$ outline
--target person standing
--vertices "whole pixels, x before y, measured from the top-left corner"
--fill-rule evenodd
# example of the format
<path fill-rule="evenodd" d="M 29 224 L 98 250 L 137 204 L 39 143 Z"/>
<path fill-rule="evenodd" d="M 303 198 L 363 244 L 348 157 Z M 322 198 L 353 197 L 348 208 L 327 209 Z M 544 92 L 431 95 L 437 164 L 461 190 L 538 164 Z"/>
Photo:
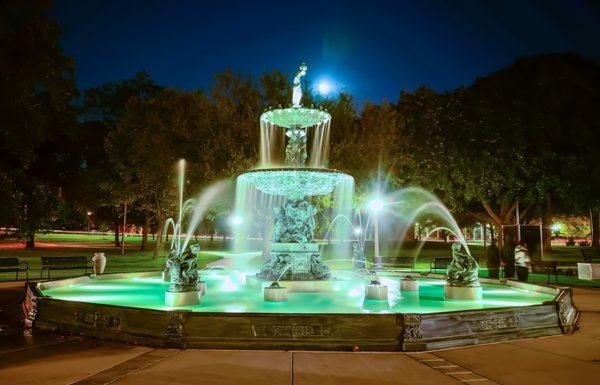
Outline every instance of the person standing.
<path fill-rule="evenodd" d="M 514 252 L 514 256 L 516 268 L 516 272 L 518 281 L 523 282 L 527 282 L 528 276 L 531 269 L 531 262 L 525 240 L 521 240 L 519 244 L 515 248 Z"/>
<path fill-rule="evenodd" d="M 488 270 L 488 277 L 491 279 L 499 279 L 500 254 L 499 250 L 494 241 L 492 241 L 486 252 L 486 263 Z"/>

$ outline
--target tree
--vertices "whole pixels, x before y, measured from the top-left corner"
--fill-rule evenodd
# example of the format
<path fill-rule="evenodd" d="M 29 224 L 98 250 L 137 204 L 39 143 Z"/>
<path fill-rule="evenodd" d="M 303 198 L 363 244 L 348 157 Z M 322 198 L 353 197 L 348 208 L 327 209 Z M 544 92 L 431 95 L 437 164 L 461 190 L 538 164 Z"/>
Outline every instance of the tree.
<path fill-rule="evenodd" d="M 81 109 L 81 116 L 83 121 L 80 125 L 82 133 L 81 148 L 85 166 L 84 174 L 78 184 L 80 196 L 90 208 L 95 206 L 97 211 L 110 215 L 114 228 L 115 246 L 120 246 L 119 233 L 119 228 L 121 221 L 119 217 L 120 208 L 134 201 L 133 190 L 128 190 L 128 180 L 122 179 L 123 175 L 116 171 L 105 148 L 105 138 L 116 129 L 117 124 L 123 119 L 127 109 L 128 103 L 134 100 L 141 101 L 151 98 L 158 94 L 162 89 L 150 79 L 146 72 L 140 71 L 133 78 L 105 84 L 99 87 L 89 89 L 84 92 Z M 149 224 L 147 214 L 144 220 L 144 240 L 141 245 L 145 250 Z M 97 210 L 103 206 L 111 207 L 109 214 L 104 210 Z"/>
<path fill-rule="evenodd" d="M 5 1 L 0 8 L 0 23 L 3 27 L 0 33 L 0 66 L 2 74 L 0 78 L 0 110 L 0 178 L 6 182 L 4 186 L 15 203 L 13 209 L 17 210 L 20 231 L 26 238 L 26 247 L 35 248 L 35 232 L 51 220 L 53 210 L 57 204 L 62 171 L 72 166 L 61 161 L 64 155 L 54 146 L 74 126 L 72 102 L 76 96 L 73 61 L 64 55 L 58 43 L 62 31 L 57 23 L 45 17 L 51 8 L 51 1 Z"/>
<path fill-rule="evenodd" d="M 588 168 L 600 159 L 590 144 L 600 130 L 600 114 L 597 108 L 599 102 L 600 68 L 597 62 L 572 54 L 550 54 L 522 58 L 506 69 L 479 80 L 465 91 L 465 119 L 472 130 L 471 134 L 475 139 L 470 158 L 473 165 L 478 156 L 482 158 L 476 169 L 476 183 L 470 191 L 480 196 L 487 212 L 498 225 L 511 215 L 517 202 L 523 203 L 526 211 L 528 206 L 537 205 L 542 209 L 542 222 L 549 232 L 552 204 L 556 199 L 566 208 L 583 213 L 598 204 L 597 194 L 592 193 L 591 189 L 597 188 L 600 175 L 598 168 Z M 491 199 L 494 195 L 499 198 L 494 202 L 500 204 L 500 212 L 493 211 Z M 482 164 L 493 166 L 481 168 Z"/>

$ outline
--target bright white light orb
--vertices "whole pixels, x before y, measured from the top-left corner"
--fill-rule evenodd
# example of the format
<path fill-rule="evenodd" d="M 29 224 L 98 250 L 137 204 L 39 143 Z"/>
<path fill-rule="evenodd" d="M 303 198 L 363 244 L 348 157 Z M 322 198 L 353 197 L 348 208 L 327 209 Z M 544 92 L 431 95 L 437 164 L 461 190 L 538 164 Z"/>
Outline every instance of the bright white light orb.
<path fill-rule="evenodd" d="M 376 214 L 382 210 L 385 204 L 384 200 L 378 197 L 375 197 L 371 199 L 367 205 L 367 207 L 372 213 Z"/>
<path fill-rule="evenodd" d="M 324 80 L 323 80 L 319 82 L 317 86 L 318 92 L 322 95 L 328 95 L 331 91 L 332 88 L 330 83 L 328 81 Z"/>
<path fill-rule="evenodd" d="M 559 224 L 556 224 L 552 225 L 551 229 L 554 231 L 560 231 L 561 229 L 561 225 Z"/>
<path fill-rule="evenodd" d="M 243 220 L 241 216 L 237 215 L 233 215 L 230 219 L 231 224 L 235 226 L 242 224 Z"/>
<path fill-rule="evenodd" d="M 355 227 L 353 231 L 355 235 L 360 235 L 362 233 L 362 229 L 358 227 L 356 229 Z"/>

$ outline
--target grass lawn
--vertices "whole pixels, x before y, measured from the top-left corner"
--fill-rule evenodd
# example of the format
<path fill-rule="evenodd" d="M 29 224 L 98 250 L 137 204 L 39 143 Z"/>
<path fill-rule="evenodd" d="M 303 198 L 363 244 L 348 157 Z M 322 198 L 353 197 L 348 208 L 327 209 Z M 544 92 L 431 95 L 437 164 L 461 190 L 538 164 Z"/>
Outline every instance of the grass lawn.
<path fill-rule="evenodd" d="M 154 242 L 150 237 L 148 251 L 140 251 L 141 236 L 127 236 L 125 254 L 121 255 L 120 249 L 113 245 L 113 235 L 93 234 L 40 234 L 36 237 L 39 247 L 34 250 L 26 250 L 21 243 L 13 239 L 0 239 L 0 257 L 16 257 L 28 263 L 30 277 L 34 279 L 40 278 L 40 256 L 86 256 L 90 259 L 95 252 L 105 252 L 107 259 L 106 273 L 146 271 L 159 271 L 164 268 L 164 251 L 158 259 L 152 259 Z M 420 245 L 391 249 L 382 248 L 381 254 L 385 256 L 407 256 L 416 257 L 415 266 L 417 270 L 429 271 L 429 264 L 435 257 L 451 257 L 450 244 L 439 242 L 428 242 Z M 573 261 L 573 267 L 580 258 L 579 247 L 556 246 L 546 260 Z M 334 251 L 333 245 L 323 244 L 323 259 L 330 262 L 332 268 L 347 268 L 351 266 L 351 251 L 347 257 L 341 258 Z M 231 239 L 224 242 L 218 237 L 212 242 L 207 239 L 200 239 L 201 250 L 209 251 L 231 250 Z M 576 275 L 559 275 L 559 284 L 578 286 L 589 286 L 600 287 L 600 281 L 580 281 Z M 472 255 L 478 258 L 481 266 L 480 275 L 487 278 L 487 270 L 485 266 L 485 250 L 481 244 L 469 245 Z M 200 268 L 209 263 L 218 260 L 217 256 L 201 253 L 198 262 Z M 78 270 L 51 271 L 51 277 L 66 277 L 81 274 Z M 547 275 L 531 274 L 529 282 L 546 283 Z M 373 244 L 368 242 L 365 246 L 366 260 L 373 261 Z M 0 273 L 0 281 L 14 280 L 14 273 Z M 256 241 L 256 249 L 260 250 L 260 242 Z M 24 273 L 19 276 L 24 280 Z M 555 283 L 552 276 L 551 283 Z"/>

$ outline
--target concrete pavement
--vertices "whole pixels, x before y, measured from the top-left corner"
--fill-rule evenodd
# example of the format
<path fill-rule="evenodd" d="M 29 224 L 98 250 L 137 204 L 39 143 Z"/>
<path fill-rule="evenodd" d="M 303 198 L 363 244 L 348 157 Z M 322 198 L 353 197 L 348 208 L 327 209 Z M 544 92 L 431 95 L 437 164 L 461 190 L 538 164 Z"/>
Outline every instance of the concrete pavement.
<path fill-rule="evenodd" d="M 22 335 L 14 318 L 18 313 L 19 287 L 14 284 L 0 284 L 0 324 L 4 331 L 0 335 L 0 384 L 67 384 L 90 385 L 117 384 L 173 385 L 186 384 L 340 384 L 347 385 L 371 383 L 380 384 L 442 385 L 449 384 L 546 384 L 574 384 L 583 385 L 600 383 L 600 290 L 575 288 L 574 300 L 581 312 L 578 332 L 568 335 L 419 353 L 323 352 L 199 350 L 155 349 L 73 336 Z"/>

